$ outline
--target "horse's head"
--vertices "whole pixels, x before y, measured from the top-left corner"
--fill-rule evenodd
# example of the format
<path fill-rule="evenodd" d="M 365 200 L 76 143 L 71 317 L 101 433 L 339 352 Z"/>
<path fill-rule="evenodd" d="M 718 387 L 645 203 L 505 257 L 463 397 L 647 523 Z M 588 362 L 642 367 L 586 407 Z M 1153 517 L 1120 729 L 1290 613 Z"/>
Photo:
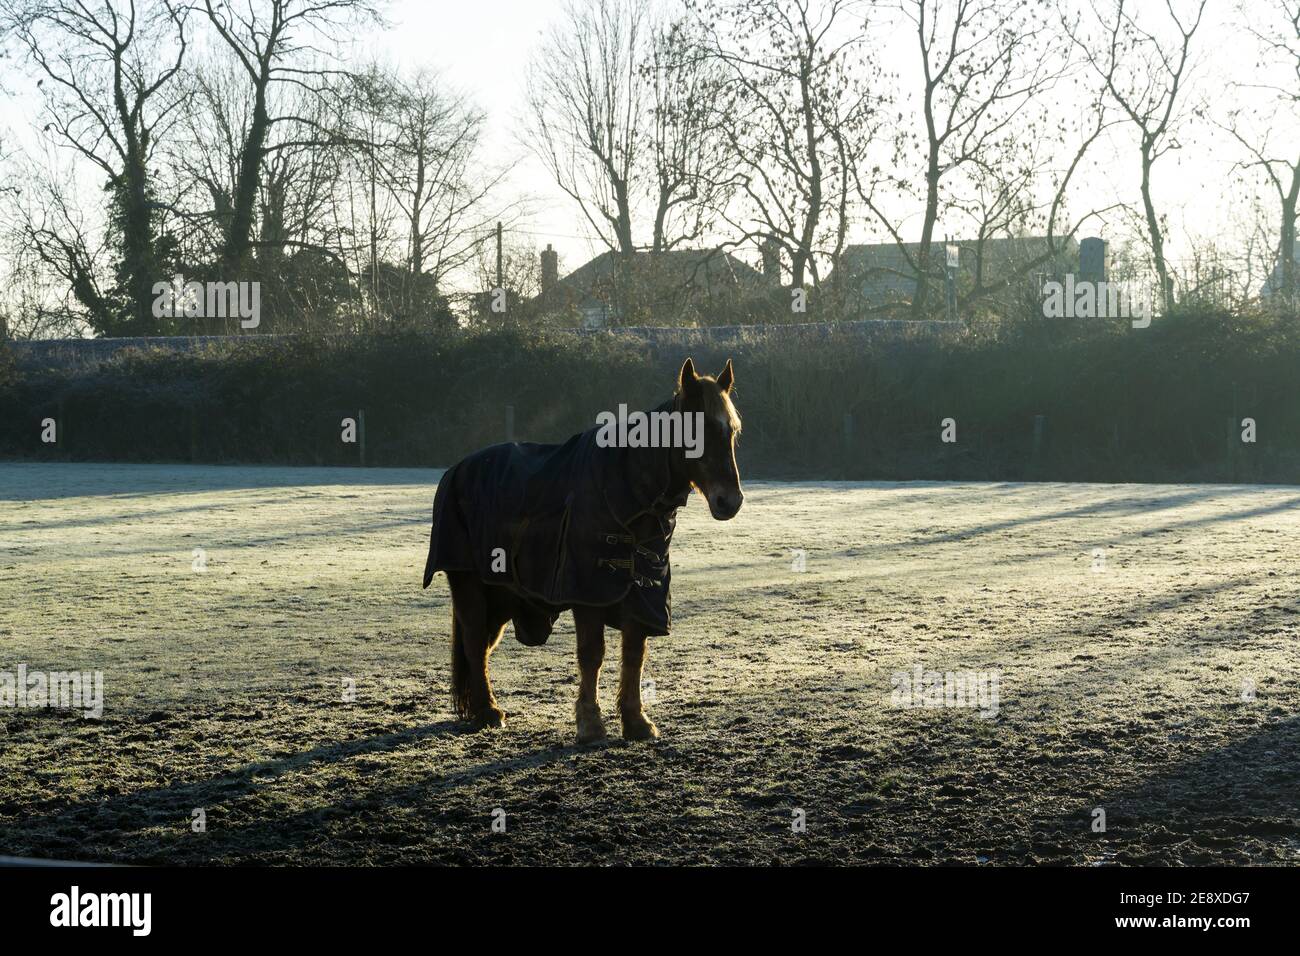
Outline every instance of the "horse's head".
<path fill-rule="evenodd" d="M 702 413 L 704 428 L 700 454 L 696 457 L 684 456 L 684 467 L 691 483 L 706 499 L 712 515 L 717 520 L 728 520 L 737 514 L 744 499 L 734 452 L 735 440 L 741 429 L 741 422 L 730 397 L 734 382 L 733 368 L 730 359 L 718 377 L 698 375 L 691 359 L 687 357 L 679 374 L 676 396 L 677 409 L 687 414 Z"/>

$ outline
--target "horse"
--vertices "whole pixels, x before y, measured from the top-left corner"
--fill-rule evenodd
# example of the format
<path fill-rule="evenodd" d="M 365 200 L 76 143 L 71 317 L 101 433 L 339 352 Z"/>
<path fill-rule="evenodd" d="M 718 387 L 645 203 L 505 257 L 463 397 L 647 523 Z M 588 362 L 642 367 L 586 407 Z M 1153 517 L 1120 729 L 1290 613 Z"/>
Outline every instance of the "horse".
<path fill-rule="evenodd" d="M 648 637 L 667 635 L 671 629 L 669 549 L 677 512 L 697 490 L 716 520 L 730 520 L 740 511 L 744 497 L 734 451 L 742 423 L 733 403 L 734 372 L 730 358 L 717 377 L 698 374 L 689 356 L 682 365 L 671 397 L 643 418 L 651 428 L 612 429 L 609 420 L 558 445 L 504 443 L 476 451 L 446 471 L 437 485 L 423 585 L 427 589 L 437 570 L 446 573 L 451 595 L 451 699 L 456 716 L 475 730 L 503 726 L 506 718 L 493 693 L 488 663 L 509 621 L 519 642 L 534 646 L 545 643 L 560 613 L 571 610 L 576 634 L 579 686 L 575 709 L 578 743 L 587 744 L 607 737 L 597 692 L 607 626 L 621 631 L 621 662 L 617 696 L 623 738 L 630 740 L 656 739 L 660 732 L 644 711 L 640 687 Z M 693 423 L 698 441 L 690 443 Z"/>

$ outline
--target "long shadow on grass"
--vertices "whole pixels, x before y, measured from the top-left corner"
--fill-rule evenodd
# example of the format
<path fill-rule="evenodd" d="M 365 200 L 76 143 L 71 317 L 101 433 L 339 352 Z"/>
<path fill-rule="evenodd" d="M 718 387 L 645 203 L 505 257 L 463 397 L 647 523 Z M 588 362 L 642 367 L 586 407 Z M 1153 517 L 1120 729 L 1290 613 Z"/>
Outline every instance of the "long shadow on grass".
<path fill-rule="evenodd" d="M 448 720 L 367 738 L 324 744 L 287 757 L 252 762 L 204 780 L 130 792 L 103 800 L 82 801 L 61 806 L 57 800 L 45 801 L 39 808 L 50 813 L 47 817 L 25 816 L 19 823 L 23 829 L 36 828 L 88 812 L 113 814 L 130 808 L 134 811 L 163 811 L 167 816 L 182 811 L 182 819 L 187 818 L 190 810 L 216 798 L 227 798 L 251 793 L 262 783 L 291 772 L 307 769 L 314 765 L 335 763 L 370 754 L 392 751 L 424 740 L 455 736 L 465 732 L 464 725 Z M 138 821 L 139 826 L 148 826 L 152 822 L 143 818 Z"/>
<path fill-rule="evenodd" d="M 885 545 L 884 550 L 906 548 L 962 541 L 997 532 L 1066 519 L 1099 516 L 1137 516 L 1180 507 L 1187 504 L 1225 498 L 1237 498 L 1251 493 L 1237 489 L 1229 493 L 1207 488 L 1196 491 L 1169 495 L 1154 499 L 1146 498 L 1127 498 L 1098 503 L 1094 501 L 1077 507 L 1058 510 L 1043 514 L 1033 514 L 955 530 L 919 541 Z M 1145 528 L 1124 537 L 1130 537 L 1168 530 L 1260 516 L 1300 507 L 1300 497 L 1293 498 L 1243 511 L 1219 513 L 1199 518 L 1173 522 L 1153 528 Z M 976 501 L 960 503 L 964 506 L 980 504 Z"/>
<path fill-rule="evenodd" d="M 1300 788 L 1300 717 L 1292 716 L 1276 720 L 1250 734 L 1159 771 L 1132 785 L 1104 791 L 1044 825 L 1044 831 L 1087 836 L 1093 841 L 1095 861 L 1140 864 L 1204 864 L 1230 862 L 1251 863 L 1295 862 L 1300 845 L 1300 823 L 1296 795 Z M 1105 832 L 1092 831 L 1095 809 L 1105 810 Z M 1267 705 L 1242 702 L 1232 705 L 1240 709 Z"/>
<path fill-rule="evenodd" d="M 82 858 L 131 862 L 302 860 L 360 862 L 366 859 L 471 862 L 493 858 L 497 850 L 487 833 L 488 795 L 503 787 L 514 813 L 523 808 L 543 829 L 517 851 L 535 861 L 601 862 L 596 838 L 639 823 L 652 829 L 633 852 L 641 859 L 686 858 L 703 848 L 730 862 L 763 857 L 788 826 L 789 806 L 808 806 L 816 826 L 800 854 L 828 864 L 886 858 L 917 863 L 936 856 L 925 847 L 943 848 L 938 858 L 959 861 L 987 848 L 999 863 L 1023 860 L 1032 850 L 1039 859 L 1076 860 L 1088 850 L 1091 807 L 1107 806 L 1111 846 L 1142 855 L 1171 842 L 1159 831 L 1208 835 L 1212 843 L 1244 833 L 1271 839 L 1296 835 L 1293 801 L 1300 731 L 1294 717 L 1131 786 L 1106 793 L 1107 763 L 1124 755 L 1107 749 L 1103 758 L 1079 754 L 1038 764 L 1022 736 L 987 738 L 984 725 L 968 716 L 876 710 L 872 721 L 890 726 L 888 734 L 848 735 L 761 714 L 773 701 L 743 694 L 712 713 L 680 709 L 662 720 L 684 743 L 626 750 L 556 746 L 546 734 L 511 732 L 487 743 L 497 753 L 435 775 L 419 774 L 395 785 L 382 777 L 357 781 L 329 778 L 324 804 L 295 808 L 268 781 L 289 772 L 307 771 L 462 733 L 456 724 L 443 722 L 315 748 L 282 759 L 253 762 L 202 781 L 158 787 L 104 800 L 84 800 L 19 818 L 0 830 L 0 846 L 29 853 L 67 852 L 82 841 Z M 856 724 L 862 713 L 841 695 L 820 694 L 803 681 L 786 698 L 798 708 Z M 194 806 L 222 807 L 203 836 L 188 834 L 185 823 Z M 761 723 L 750 732 L 715 727 L 738 710 L 755 714 Z M 1099 795 L 1055 816 L 1074 790 L 1096 786 Z M 682 812 L 702 801 L 720 815 L 692 822 Z M 686 792 L 679 777 L 692 766 L 710 768 Z M 579 755 L 603 755 L 583 775 L 570 772 Z M 1015 766 L 994 786 L 989 771 L 1006 758 Z M 590 788 L 590 777 L 608 778 L 618 789 Z M 1145 743 L 1120 737 L 1115 742 L 1141 751 Z"/>
<path fill-rule="evenodd" d="M 255 801 L 264 794 L 268 783 L 287 774 L 310 771 L 418 744 L 472 733 L 463 722 L 447 720 L 364 738 L 325 744 L 286 757 L 251 762 L 205 779 L 138 790 L 105 799 L 85 799 L 60 805 L 58 800 L 45 801 L 8 824 L 0 824 L 0 847 L 7 853 L 47 856 L 76 854 L 90 861 L 135 861 L 188 855 L 197 846 L 172 843 L 167 837 L 185 836 L 193 808 L 233 807 L 237 812 L 246 813 L 239 801 Z M 219 856 L 222 848 L 260 854 L 295 848 L 318 835 L 321 818 L 374 811 L 377 807 L 398 808 L 424 804 L 430 794 L 452 791 L 477 780 L 569 759 L 584 751 L 580 747 L 547 745 L 503 759 L 495 759 L 398 788 L 371 787 L 300 813 L 279 814 L 249 826 L 212 826 L 200 857 Z M 249 830 L 256 832 L 255 841 L 249 844 Z M 84 841 L 82 833 L 94 834 Z M 294 820 L 308 821 L 300 827 Z"/>
<path fill-rule="evenodd" d="M 313 466 L 245 465 L 134 464 L 63 462 L 0 462 L 0 501 L 37 501 L 79 497 L 143 497 L 304 486 L 373 486 L 436 485 L 442 469 L 322 467 Z"/>
<path fill-rule="evenodd" d="M 895 541 L 830 552 L 815 552 L 810 557 L 826 557 L 838 559 L 916 551 L 939 544 L 966 542 L 984 535 L 1055 521 L 1106 514 L 1128 508 L 1119 517 L 1132 517 L 1151 511 L 1178 507 L 1190 502 L 1223 496 L 1198 492 L 1166 497 L 1147 507 L 1132 507 L 1138 503 L 1131 499 L 1096 504 L 986 524 L 912 541 Z M 1080 546 L 1112 546 L 1130 540 L 1178 530 L 1261 517 L 1300 508 L 1300 497 L 1296 497 L 1242 511 L 1225 512 L 1179 521 L 1173 521 L 1152 527 L 1145 526 L 1126 533 L 1103 534 L 1087 528 L 1088 537 L 1080 536 Z M 711 574 L 758 569 L 767 566 L 788 567 L 788 553 L 784 552 L 780 558 L 709 564 L 707 570 Z M 1015 559 L 1016 563 L 1060 555 L 1060 549 L 1045 549 L 1038 554 Z"/>
<path fill-rule="evenodd" d="M 215 514 L 236 511 L 249 511 L 263 507 L 274 508 L 289 503 L 284 497 L 264 497 L 259 499 L 215 502 L 197 505 L 162 507 L 156 509 L 122 510 L 107 514 L 74 517 L 57 520 L 27 519 L 20 523 L 0 525 L 0 533 L 15 533 L 72 527 L 77 528 L 131 522 L 147 522 L 160 517 L 170 518 L 183 514 L 211 512 Z M 125 497 L 131 501 L 139 500 L 142 496 Z"/>
<path fill-rule="evenodd" d="M 847 693 L 830 691 L 825 677 L 791 681 L 777 700 L 771 693 L 729 692 L 715 708 L 678 707 L 660 716 L 671 748 L 674 733 L 681 736 L 681 748 L 631 752 L 636 775 L 618 780 L 619 793 L 590 788 L 587 779 L 558 768 L 589 752 L 555 743 L 553 735 L 514 731 L 484 742 L 491 753 L 462 755 L 451 769 L 394 784 L 382 777 L 342 780 L 327 771 L 347 762 L 461 734 L 460 726 L 446 721 L 313 748 L 284 758 L 251 762 L 200 780 L 160 786 L 109 798 L 43 802 L 0 828 L 0 845 L 12 852 L 68 854 L 87 833 L 82 856 L 99 859 L 189 861 L 279 858 L 342 859 L 368 847 L 393 855 L 457 860 L 495 853 L 478 842 L 457 846 L 455 833 L 486 829 L 482 793 L 500 785 L 552 822 L 555 853 L 596 861 L 597 852 L 584 845 L 584 826 L 607 834 L 636 817 L 638 806 L 658 802 L 652 824 L 683 830 L 682 809 L 691 803 L 679 780 L 699 772 L 695 799 L 745 822 L 724 832 L 702 822 L 695 841 L 716 841 L 719 855 L 734 861 L 761 850 L 788 821 L 788 805 L 814 805 L 821 830 L 807 852 L 826 863 L 857 859 L 864 846 L 896 860 L 930 843 L 972 861 L 980 848 L 997 847 L 997 859 L 1077 859 L 1091 847 L 1088 825 L 1092 806 L 1108 806 L 1113 844 L 1136 860 L 1177 842 L 1160 829 L 1230 841 L 1243 833 L 1272 841 L 1295 835 L 1294 794 L 1297 782 L 1297 720 L 1247 732 L 1226 746 L 1116 786 L 1114 768 L 1138 769 L 1162 758 L 1167 717 L 1142 715 L 1148 703 L 1089 702 L 1085 691 L 1123 686 L 1126 675 L 1165 673 L 1201 652 L 1198 623 L 1188 622 L 1159 641 L 1122 649 L 1068 679 L 1044 673 L 1034 685 L 1071 696 L 1088 712 L 1071 719 L 1063 736 L 1053 736 L 1053 711 L 1043 720 L 1033 709 L 1034 700 L 1006 701 L 1003 731 L 965 716 L 862 708 L 862 693 L 886 700 L 889 675 Z M 287 805 L 293 794 L 266 784 L 281 776 L 318 772 L 329 787 L 323 803 L 303 810 Z M 229 816 L 195 839 L 184 828 L 193 807 L 221 807 Z M 561 809 L 571 799 L 596 804 L 605 817 L 581 824 L 540 797 L 556 791 Z M 1222 733 L 1233 734 L 1228 708 L 1210 717 Z M 990 772 L 1005 762 L 1012 770 L 986 791 Z M 352 846 L 341 855 L 326 844 L 341 837 Z M 731 717 L 748 714 L 749 729 L 735 729 Z M 895 790 L 882 789 L 881 781 L 900 773 Z M 597 763 L 591 775 L 605 777 L 606 763 Z M 1181 702 L 1173 701 L 1168 717 L 1180 716 Z M 1088 734 L 1088 750 L 1078 748 L 1078 734 Z M 1125 728 L 1140 718 L 1139 734 Z"/>

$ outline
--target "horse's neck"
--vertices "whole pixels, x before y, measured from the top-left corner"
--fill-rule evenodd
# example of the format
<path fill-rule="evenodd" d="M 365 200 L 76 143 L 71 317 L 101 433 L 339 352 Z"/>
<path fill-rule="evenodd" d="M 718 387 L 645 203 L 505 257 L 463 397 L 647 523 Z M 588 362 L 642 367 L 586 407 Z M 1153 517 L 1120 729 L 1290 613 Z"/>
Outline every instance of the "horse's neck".
<path fill-rule="evenodd" d="M 626 463 L 627 480 L 643 504 L 648 504 L 657 497 L 667 501 L 681 496 L 690 490 L 690 480 L 686 472 L 684 455 L 681 449 L 644 447 L 620 449 Z M 673 397 L 650 411 L 657 412 L 672 411 L 676 409 L 676 402 Z"/>
<path fill-rule="evenodd" d="M 665 496 L 675 498 L 690 491 L 690 480 L 686 473 L 684 456 L 675 449 L 668 449 L 669 463 L 669 486 Z"/>
<path fill-rule="evenodd" d="M 690 480 L 686 472 L 684 454 L 682 449 L 669 448 L 663 450 L 668 457 L 669 486 L 665 493 L 667 497 L 674 498 L 690 491 Z M 678 407 L 677 396 L 672 396 L 656 410 L 663 411 L 681 411 Z"/>

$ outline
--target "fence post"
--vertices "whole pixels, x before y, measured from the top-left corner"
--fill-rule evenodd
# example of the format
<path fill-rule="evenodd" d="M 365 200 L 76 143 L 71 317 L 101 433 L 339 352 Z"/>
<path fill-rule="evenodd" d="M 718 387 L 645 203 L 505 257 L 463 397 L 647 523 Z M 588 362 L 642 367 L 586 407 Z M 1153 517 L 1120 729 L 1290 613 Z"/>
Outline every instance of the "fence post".
<path fill-rule="evenodd" d="M 361 467 L 365 467 L 366 463 L 366 434 L 365 413 L 363 408 L 358 413 L 357 423 L 358 431 L 359 463 Z"/>
<path fill-rule="evenodd" d="M 1237 478 L 1238 446 L 1239 442 L 1238 425 L 1235 416 L 1228 416 L 1226 420 L 1226 435 L 1228 460 L 1231 470 L 1232 480 L 1235 484 Z"/>
<path fill-rule="evenodd" d="M 515 420 L 515 408 L 512 404 L 505 405 L 505 442 L 514 442 Z"/>

